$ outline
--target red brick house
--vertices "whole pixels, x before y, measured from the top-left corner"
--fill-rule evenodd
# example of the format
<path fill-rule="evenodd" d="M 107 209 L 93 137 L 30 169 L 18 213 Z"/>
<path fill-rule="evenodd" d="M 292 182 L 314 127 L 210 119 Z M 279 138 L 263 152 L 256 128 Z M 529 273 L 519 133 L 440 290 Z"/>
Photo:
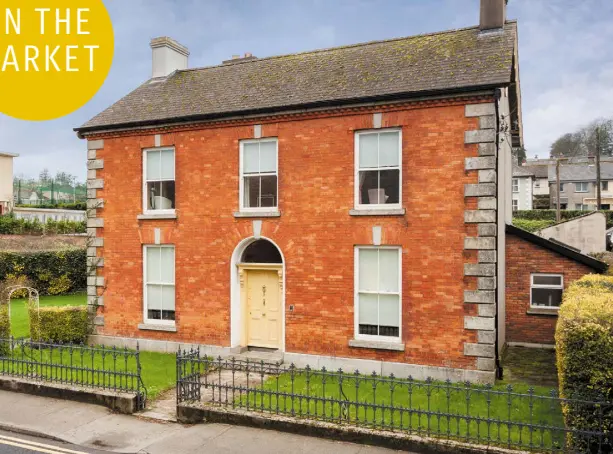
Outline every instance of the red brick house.
<path fill-rule="evenodd" d="M 538 236 L 508 224 L 506 232 L 506 343 L 511 346 L 553 347 L 558 310 L 562 299 L 563 290 L 576 280 L 587 274 L 604 272 L 607 268 L 607 264 L 583 254 L 567 245 Z"/>
<path fill-rule="evenodd" d="M 76 130 L 88 142 L 89 249 L 89 301 L 97 307 L 95 343 L 133 346 L 138 339 L 141 349 L 173 351 L 181 344 L 199 344 L 209 354 L 231 355 L 252 348 L 279 351 L 285 362 L 445 379 L 493 381 L 498 349 L 496 303 L 504 294 L 504 225 L 510 218 L 511 147 L 522 145 L 516 22 L 505 20 L 505 0 L 484 0 L 478 27 L 268 58 L 247 56 L 212 67 L 188 69 L 188 49 L 168 38 L 153 39 L 153 78 Z"/>

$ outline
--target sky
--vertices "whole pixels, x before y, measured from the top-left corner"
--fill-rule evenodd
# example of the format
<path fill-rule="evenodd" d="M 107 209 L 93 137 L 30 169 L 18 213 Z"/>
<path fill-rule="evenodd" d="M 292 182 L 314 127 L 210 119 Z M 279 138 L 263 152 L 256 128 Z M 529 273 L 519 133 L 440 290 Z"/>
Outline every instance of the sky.
<path fill-rule="evenodd" d="M 479 0 L 104 0 L 115 30 L 115 56 L 111 71 L 103 87 L 87 105 L 64 118 L 43 122 L 27 122 L 0 115 L 0 151 L 19 153 L 20 157 L 15 160 L 15 174 L 36 177 L 44 167 L 51 172 L 66 171 L 84 181 L 86 173 L 86 144 L 77 138 L 73 130 L 147 80 L 151 73 L 150 38 L 169 35 L 190 49 L 190 67 L 215 65 L 235 54 L 249 53 L 262 57 L 471 26 L 478 24 Z M 552 142 L 562 134 L 572 131 L 596 118 L 613 116 L 613 1 L 607 0 L 509 0 L 507 18 L 519 20 L 519 57 L 525 146 L 529 156 L 547 157 Z"/>

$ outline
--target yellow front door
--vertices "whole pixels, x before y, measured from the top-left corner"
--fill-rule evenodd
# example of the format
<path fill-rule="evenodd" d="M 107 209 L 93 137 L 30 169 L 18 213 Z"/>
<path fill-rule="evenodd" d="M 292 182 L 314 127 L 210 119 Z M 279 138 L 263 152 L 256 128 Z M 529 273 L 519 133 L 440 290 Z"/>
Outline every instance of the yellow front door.
<path fill-rule="evenodd" d="M 247 309 L 247 338 L 248 346 L 275 348 L 281 348 L 281 322 L 282 322 L 279 274 L 278 270 L 259 270 L 247 269 L 246 289 Z"/>

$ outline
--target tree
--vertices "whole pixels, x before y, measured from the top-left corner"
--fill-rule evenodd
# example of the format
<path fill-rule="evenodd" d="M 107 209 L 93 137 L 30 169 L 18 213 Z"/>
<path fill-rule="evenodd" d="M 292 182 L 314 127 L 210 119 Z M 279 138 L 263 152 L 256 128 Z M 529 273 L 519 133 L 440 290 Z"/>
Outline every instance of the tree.
<path fill-rule="evenodd" d="M 513 148 L 512 152 L 513 156 L 516 161 L 517 165 L 521 166 L 526 159 L 527 157 L 526 149 L 522 146 L 522 147 Z"/>
<path fill-rule="evenodd" d="M 55 176 L 55 180 L 58 185 L 67 186 L 74 186 L 76 181 L 77 177 L 69 173 L 61 171 L 58 171 Z"/>
<path fill-rule="evenodd" d="M 48 169 L 46 168 L 44 168 L 40 173 L 39 175 L 39 179 L 41 184 L 48 184 L 51 180 L 51 175 Z"/>
<path fill-rule="evenodd" d="M 551 146 L 550 155 L 552 158 L 565 157 L 571 157 L 582 156 L 582 146 L 580 133 L 567 133 L 558 138 Z"/>

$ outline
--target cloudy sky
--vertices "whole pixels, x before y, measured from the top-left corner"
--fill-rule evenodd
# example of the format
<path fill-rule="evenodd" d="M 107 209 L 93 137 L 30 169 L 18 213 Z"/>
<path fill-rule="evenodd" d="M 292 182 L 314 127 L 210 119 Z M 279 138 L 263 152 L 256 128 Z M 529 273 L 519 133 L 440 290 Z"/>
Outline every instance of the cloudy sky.
<path fill-rule="evenodd" d="M 85 179 L 85 145 L 71 131 L 149 78 L 151 69 L 150 39 L 157 36 L 172 36 L 191 50 L 190 66 L 194 67 L 218 64 L 232 55 L 248 52 L 261 57 L 477 25 L 479 0 L 104 0 L 114 23 L 116 46 L 114 64 L 105 85 L 85 107 L 64 118 L 40 123 L 15 120 L 0 114 L 0 150 L 20 153 L 16 163 L 16 173 L 35 177 L 44 167 L 53 172 L 65 170 Z M 519 20 L 520 60 L 525 141 L 529 155 L 547 156 L 552 141 L 597 117 L 613 115 L 613 1 L 606 0 L 509 0 L 508 17 Z"/>

